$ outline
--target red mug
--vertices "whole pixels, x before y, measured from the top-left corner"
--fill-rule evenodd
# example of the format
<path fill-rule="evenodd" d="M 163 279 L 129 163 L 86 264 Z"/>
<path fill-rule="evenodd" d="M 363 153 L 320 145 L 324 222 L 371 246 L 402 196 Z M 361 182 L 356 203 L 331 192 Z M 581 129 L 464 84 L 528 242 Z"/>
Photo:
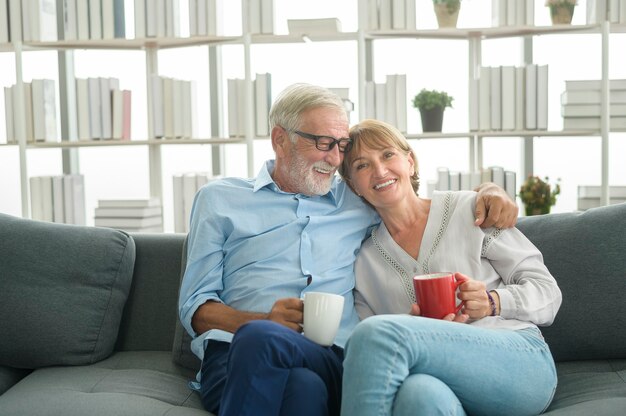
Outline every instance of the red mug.
<path fill-rule="evenodd" d="M 455 273 L 449 272 L 441 272 L 429 274 L 413 276 L 413 281 L 415 292 L 416 301 L 420 308 L 421 316 L 432 318 L 441 319 L 450 313 L 457 314 L 465 303 L 463 302 L 456 306 L 456 291 L 459 285 L 467 280 L 456 280 Z"/>

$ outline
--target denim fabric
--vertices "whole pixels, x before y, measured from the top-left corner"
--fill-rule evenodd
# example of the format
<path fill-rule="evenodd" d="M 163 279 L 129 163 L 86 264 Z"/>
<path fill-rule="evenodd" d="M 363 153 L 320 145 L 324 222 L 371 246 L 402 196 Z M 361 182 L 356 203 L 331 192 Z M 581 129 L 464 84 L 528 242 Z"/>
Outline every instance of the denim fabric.
<path fill-rule="evenodd" d="M 322 347 L 289 328 L 270 321 L 261 320 L 251 322 L 241 327 L 235 334 L 232 344 L 209 341 L 202 369 L 201 393 L 205 407 L 216 413 L 219 404 L 219 415 L 290 416 L 310 416 L 339 415 L 340 406 L 343 351 L 340 347 Z M 227 364 L 224 359 L 224 354 L 229 345 Z"/>
<path fill-rule="evenodd" d="M 529 328 L 521 330 L 489 329 L 445 321 L 406 315 L 378 315 L 362 321 L 356 328 L 346 346 L 344 368 L 342 415 L 391 415 L 398 416 L 423 414 L 428 415 L 444 414 L 449 415 L 491 415 L 495 414 L 518 415 L 538 414 L 546 409 L 553 397 L 557 381 L 555 366 L 548 347 L 537 328 Z"/>

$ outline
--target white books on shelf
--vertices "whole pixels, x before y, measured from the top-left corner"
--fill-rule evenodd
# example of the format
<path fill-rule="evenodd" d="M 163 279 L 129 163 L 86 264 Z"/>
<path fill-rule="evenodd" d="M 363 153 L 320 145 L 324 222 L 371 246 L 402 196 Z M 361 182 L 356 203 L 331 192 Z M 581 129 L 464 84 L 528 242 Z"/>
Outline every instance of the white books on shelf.
<path fill-rule="evenodd" d="M 208 0 L 207 11 L 207 34 L 212 36 L 221 35 L 223 32 L 223 18 L 222 20 L 223 12 L 223 0 Z M 272 8 L 271 15 L 262 15 L 263 22 L 262 25 L 267 25 L 267 20 L 273 17 L 273 0 L 262 0 L 262 12 L 263 14 L 263 9 Z M 269 5 L 265 4 L 269 2 L 271 3 Z M 273 27 L 272 31 L 267 33 L 273 33 Z M 273 20 L 272 22 L 272 28 L 273 26 Z"/>
<path fill-rule="evenodd" d="M 537 65 L 537 103 L 536 107 L 537 111 L 537 129 L 542 130 L 547 130 L 548 126 L 548 65 Z"/>
<path fill-rule="evenodd" d="M 405 17 L 406 15 L 405 24 L 405 30 L 416 30 L 416 16 L 417 12 L 416 5 L 416 0 L 405 0 Z"/>
<path fill-rule="evenodd" d="M 383 120 L 383 121 L 387 120 L 387 114 L 386 109 L 387 111 L 386 96 L 386 85 L 383 83 L 375 83 L 375 118 L 379 120 Z"/>
<path fill-rule="evenodd" d="M 101 90 L 100 82 L 99 78 L 87 78 L 88 83 L 89 107 L 89 115 L 90 137 L 92 139 L 99 139 L 103 137 L 101 109 L 100 107 L 102 103 L 100 98 Z"/>
<path fill-rule="evenodd" d="M 365 88 L 365 118 L 376 118 L 376 96 L 375 83 L 372 81 L 366 81 Z"/>
<path fill-rule="evenodd" d="M 392 29 L 392 0 L 379 0 L 379 28 L 384 31 Z"/>
<path fill-rule="evenodd" d="M 263 137 L 269 136 L 269 112 L 271 105 L 271 74 L 267 73 L 257 73 L 254 83 L 255 91 L 255 108 L 256 136 Z"/>
<path fill-rule="evenodd" d="M 578 202 L 577 210 L 584 210 L 601 206 L 600 200 L 601 198 L 601 186 L 582 185 L 578 185 L 578 197 L 577 204 Z M 609 204 L 626 203 L 626 186 L 609 186 Z"/>
<path fill-rule="evenodd" d="M 55 84 L 53 80 L 43 79 L 33 79 L 31 84 L 32 92 L 33 120 L 33 132 L 35 141 L 47 141 L 49 142 L 57 140 L 56 109 Z"/>
<path fill-rule="evenodd" d="M 521 131 L 525 129 L 525 84 L 525 67 L 516 67 L 515 70 L 515 130 Z"/>
<path fill-rule="evenodd" d="M 99 78 L 100 88 L 100 101 L 101 99 L 100 110 L 101 125 L 102 133 L 101 138 L 106 139 L 112 139 L 112 94 L 113 90 L 119 89 L 119 80 L 114 78 Z"/>
<path fill-rule="evenodd" d="M 28 27 L 28 31 L 24 31 L 24 39 L 36 41 L 55 41 L 58 39 L 57 32 L 57 23 L 56 0 L 30 0 L 22 3 L 24 4 L 29 3 L 27 7 L 28 13 L 24 14 L 24 19 L 29 19 L 29 23 L 23 27 Z"/>
<path fill-rule="evenodd" d="M 12 88 L 10 87 L 4 87 L 5 118 L 6 138 L 6 143 L 15 143 L 17 142 L 15 133 L 13 120 L 14 120 L 13 108 L 14 104 L 13 105 Z"/>
<path fill-rule="evenodd" d="M 167 29 L 167 17 L 166 4 L 167 0 L 154 0 L 152 1 L 148 1 L 147 4 L 154 3 L 155 14 L 156 22 L 156 37 L 166 37 Z"/>
<path fill-rule="evenodd" d="M 52 176 L 41 176 L 41 195 L 43 211 L 43 215 L 41 220 L 46 221 L 52 222 L 54 219 L 53 191 L 52 184 Z"/>
<path fill-rule="evenodd" d="M 124 0 L 101 0 L 102 24 L 102 31 L 103 39 L 125 38 L 125 19 Z"/>
<path fill-rule="evenodd" d="M 179 138 L 183 137 L 184 133 L 184 129 L 183 125 L 184 123 L 183 110 L 183 99 L 184 81 L 176 79 L 172 83 L 173 91 L 172 109 L 173 117 L 173 136 L 171 137 Z"/>
<path fill-rule="evenodd" d="M 23 29 L 22 18 L 22 4 L 21 0 L 8 0 L 8 19 L 11 23 L 9 29 L 9 37 L 12 42 L 19 41 L 23 39 L 22 33 Z"/>
<path fill-rule="evenodd" d="M 492 0 L 491 5 L 492 27 L 501 27 L 507 25 L 507 0 Z"/>
<path fill-rule="evenodd" d="M 62 35 L 63 39 L 68 40 L 74 40 L 78 39 L 78 24 L 77 17 L 78 7 L 77 3 L 81 0 L 61 0 L 62 2 L 61 8 L 63 15 L 63 28 Z"/>
<path fill-rule="evenodd" d="M 112 91 L 112 139 L 121 140 L 130 140 L 131 110 L 131 91 L 116 89 Z"/>
<path fill-rule="evenodd" d="M 184 212 L 183 174 L 173 174 L 173 200 L 174 222 L 174 231 L 178 233 L 181 232 L 186 232 L 188 227 L 185 221 Z"/>
<path fill-rule="evenodd" d="M 320 18 L 316 19 L 288 19 L 287 22 L 288 29 L 290 34 L 302 34 L 306 35 L 319 34 L 332 34 L 341 32 L 341 21 L 337 18 Z"/>
<path fill-rule="evenodd" d="M 210 176 L 205 172 L 191 172 L 173 175 L 174 221 L 175 232 L 188 232 L 191 213 L 195 196 L 199 189 L 207 183 L 215 178 Z"/>
<path fill-rule="evenodd" d="M 29 179 L 30 185 L 30 202 L 31 218 L 35 220 L 43 220 L 44 213 L 43 212 L 42 184 L 42 177 L 32 177 Z"/>
<path fill-rule="evenodd" d="M 73 178 L 74 175 L 63 175 L 62 179 L 63 187 L 63 198 L 64 218 L 67 224 L 76 224 L 75 220 L 74 211 L 74 194 L 75 192 Z M 83 203 L 83 212 L 84 210 L 84 200 Z M 79 225 L 85 225 L 83 223 Z M 84 213 L 83 218 L 84 220 Z"/>
<path fill-rule="evenodd" d="M 165 37 L 180 37 L 180 9 L 179 0 L 165 0 Z"/>
<path fill-rule="evenodd" d="M 164 111 L 164 95 L 162 78 L 157 75 L 152 75 L 150 79 L 152 95 L 150 104 L 152 108 L 152 112 L 153 116 L 152 121 L 152 132 L 153 138 L 162 138 L 165 134 L 165 127 L 164 120 L 165 116 Z"/>
<path fill-rule="evenodd" d="M 515 130 L 516 124 L 516 68 L 513 66 L 501 66 L 501 116 L 502 130 Z"/>
<path fill-rule="evenodd" d="M 84 179 L 82 175 L 59 175 L 57 176 L 36 176 L 29 179 L 30 183 L 31 205 L 31 217 L 38 220 L 81 225 L 85 225 L 84 216 Z"/>
<path fill-rule="evenodd" d="M 392 29 L 406 29 L 405 22 L 406 13 L 405 2 L 404 0 L 392 0 L 391 6 L 392 10 Z"/>
<path fill-rule="evenodd" d="M 437 181 L 436 190 L 441 191 L 445 191 L 450 189 L 449 176 L 449 169 L 446 167 L 441 167 L 437 168 Z"/>
<path fill-rule="evenodd" d="M 504 189 L 505 187 L 505 177 L 504 168 L 500 166 L 492 166 L 488 168 L 491 173 L 491 181 L 497 185 Z"/>
<path fill-rule="evenodd" d="M 33 104 L 32 87 L 32 83 L 23 83 L 24 95 L 24 107 L 26 127 L 26 141 L 30 143 L 35 141 L 34 133 Z M 17 86 L 13 86 L 13 97 L 14 103 L 17 103 L 17 98 L 16 96 L 18 91 Z M 17 125 L 16 122 L 18 121 L 14 120 L 14 129 Z"/>
<path fill-rule="evenodd" d="M 385 111 L 386 117 L 385 121 L 392 125 L 396 125 L 397 121 L 397 115 L 396 111 L 397 107 L 397 92 L 396 83 L 397 79 L 395 75 L 387 75 L 385 84 L 386 88 L 386 96 L 385 100 L 386 106 Z"/>
<path fill-rule="evenodd" d="M 471 190 L 471 172 L 470 172 L 465 171 L 460 173 L 460 190 Z"/>
<path fill-rule="evenodd" d="M 239 132 L 239 113 L 238 111 L 240 107 L 238 103 L 238 98 L 239 96 L 238 89 L 240 86 L 239 79 L 227 79 L 227 94 L 228 124 L 228 132 L 230 137 L 237 137 L 243 135 L 243 132 Z"/>
<path fill-rule="evenodd" d="M 570 104 L 561 106 L 561 115 L 564 117 L 601 117 L 601 104 Z M 610 114 L 612 117 L 619 116 L 626 116 L 626 104 L 610 104 Z"/>
<path fill-rule="evenodd" d="M 563 119 L 563 126 L 564 130 L 597 130 L 601 128 L 601 117 L 567 117 Z M 618 116 L 616 117 L 610 117 L 609 126 L 609 130 L 621 131 L 626 130 L 626 116 Z"/>
<path fill-rule="evenodd" d="M 396 101 L 395 109 L 396 117 L 396 121 L 395 126 L 403 133 L 407 134 L 407 81 L 406 74 L 395 74 L 396 82 L 396 95 L 395 93 Z"/>
<path fill-rule="evenodd" d="M 530 64 L 525 67 L 526 76 L 525 79 L 525 96 L 526 100 L 525 105 L 526 110 L 525 113 L 525 128 L 529 130 L 533 130 L 537 129 L 537 64 Z"/>
<path fill-rule="evenodd" d="M 469 127 L 470 131 L 475 131 L 479 130 L 479 119 L 480 99 L 479 95 L 480 81 L 481 80 L 473 78 L 469 80 L 469 100 L 468 104 L 469 110 Z"/>
<path fill-rule="evenodd" d="M 449 174 L 449 190 L 453 191 L 457 191 L 461 190 L 461 173 L 457 171 L 450 171 Z"/>
<path fill-rule="evenodd" d="M 607 14 L 607 0 L 587 0 L 586 7 L 586 18 L 587 24 L 596 24 L 601 23 L 606 20 Z"/>
<path fill-rule="evenodd" d="M 470 190 L 474 190 L 481 184 L 482 180 L 482 173 L 479 171 L 472 171 L 474 172 L 470 172 Z"/>
<path fill-rule="evenodd" d="M 248 26 L 247 31 L 252 34 L 257 34 L 262 33 L 261 28 L 261 0 L 248 0 Z"/>

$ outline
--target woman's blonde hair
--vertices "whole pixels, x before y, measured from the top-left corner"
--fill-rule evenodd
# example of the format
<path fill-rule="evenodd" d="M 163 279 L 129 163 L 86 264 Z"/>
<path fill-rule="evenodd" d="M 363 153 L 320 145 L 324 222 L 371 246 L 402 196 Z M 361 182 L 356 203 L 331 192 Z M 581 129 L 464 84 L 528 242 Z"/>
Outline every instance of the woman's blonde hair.
<path fill-rule="evenodd" d="M 419 189 L 419 183 L 418 164 L 414 153 L 408 142 L 399 130 L 387 123 L 377 120 L 371 119 L 367 119 L 355 125 L 350 129 L 349 136 L 353 142 L 353 146 L 351 150 L 345 154 L 342 164 L 338 169 L 339 173 L 346 181 L 350 187 L 352 187 L 350 174 L 350 170 L 352 163 L 360 152 L 363 146 L 372 149 L 382 149 L 390 147 L 394 147 L 412 158 L 414 162 L 414 172 L 411 178 L 411 184 L 416 194 Z"/>

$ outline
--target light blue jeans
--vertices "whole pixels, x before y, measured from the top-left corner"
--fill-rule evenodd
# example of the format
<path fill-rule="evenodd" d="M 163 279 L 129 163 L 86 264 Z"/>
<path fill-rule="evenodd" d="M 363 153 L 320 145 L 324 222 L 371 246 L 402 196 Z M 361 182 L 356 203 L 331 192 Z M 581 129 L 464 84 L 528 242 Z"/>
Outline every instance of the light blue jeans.
<path fill-rule="evenodd" d="M 341 414 L 345 416 L 392 415 L 396 416 L 415 415 L 530 415 L 542 413 L 552 401 L 557 382 L 556 370 L 552 356 L 539 330 L 531 328 L 521 330 L 487 329 L 469 325 L 406 315 L 379 315 L 368 318 L 357 325 L 346 346 L 345 353 L 342 403 Z"/>

